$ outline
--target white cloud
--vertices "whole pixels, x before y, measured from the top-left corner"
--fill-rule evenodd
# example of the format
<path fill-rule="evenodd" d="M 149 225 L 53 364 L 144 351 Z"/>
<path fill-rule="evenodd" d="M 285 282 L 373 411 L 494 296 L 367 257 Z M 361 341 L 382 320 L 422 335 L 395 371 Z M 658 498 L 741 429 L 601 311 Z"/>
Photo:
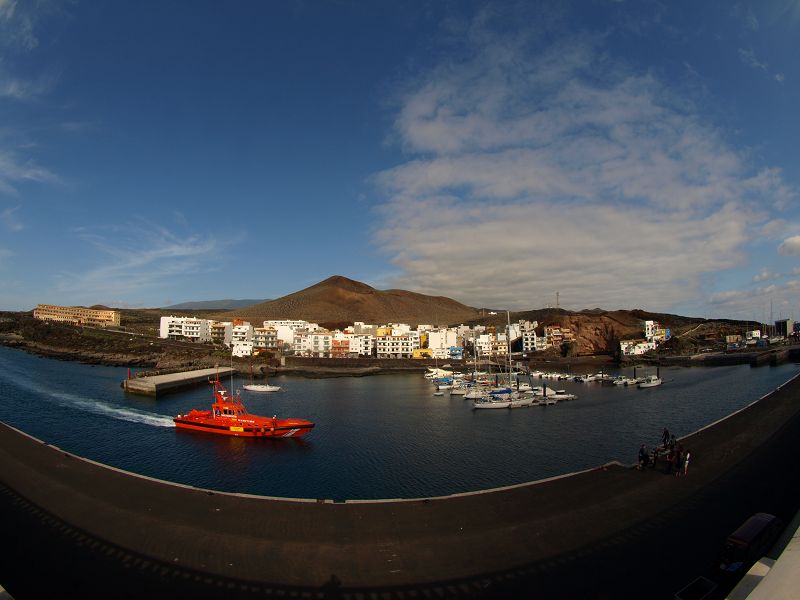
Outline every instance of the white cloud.
<path fill-rule="evenodd" d="M 24 227 L 14 214 L 20 207 L 16 206 L 7 208 L 0 212 L 0 223 L 1 221 L 7 230 L 14 232 L 22 231 Z"/>
<path fill-rule="evenodd" d="M 733 290 L 721 292 L 712 295 L 710 302 L 715 311 L 729 315 L 735 315 L 739 318 L 765 322 L 769 321 L 770 309 L 776 307 L 783 307 L 791 310 L 796 304 L 797 295 L 800 290 L 800 280 L 790 280 L 783 284 L 772 284 L 768 286 L 742 290 Z M 779 316 L 773 314 L 774 319 Z"/>
<path fill-rule="evenodd" d="M 645 307 L 665 310 L 679 302 L 699 297 L 705 275 L 745 263 L 744 246 L 767 224 L 776 230 L 776 206 L 789 204 L 797 195 L 776 169 L 752 170 L 750 159 L 733 148 L 721 133 L 686 100 L 649 73 L 637 73 L 610 56 L 600 37 L 580 36 L 545 45 L 531 32 L 497 34 L 485 29 L 480 36 L 471 36 L 465 59 L 444 61 L 407 86 L 399 101 L 394 136 L 410 156 L 406 162 L 375 175 L 374 181 L 385 198 L 374 240 L 392 257 L 398 272 L 389 284 L 444 295 L 478 306 L 529 308 L 544 305 L 557 289 L 568 307 Z"/>
<path fill-rule="evenodd" d="M 25 182 L 35 182 L 55 184 L 60 183 L 60 178 L 49 170 L 36 164 L 32 158 L 21 162 L 17 156 L 10 152 L 0 149 L 0 194 L 5 194 L 13 196 L 19 195 L 18 184 Z"/>
<path fill-rule="evenodd" d="M 774 77 L 779 83 L 783 83 L 785 80 L 785 75 L 782 73 L 776 73 Z"/>
<path fill-rule="evenodd" d="M 37 10 L 47 9 L 46 2 L 33 3 L 20 5 L 16 0 L 0 0 L 0 33 L 2 37 L 2 45 L 18 48 L 28 52 L 38 46 L 38 39 L 34 33 L 34 28 L 37 17 Z"/>
<path fill-rule="evenodd" d="M 800 235 L 796 235 L 785 239 L 778 247 L 778 254 L 786 256 L 796 256 L 800 255 Z"/>
<path fill-rule="evenodd" d="M 753 275 L 752 281 L 756 283 L 761 282 L 782 278 L 782 274 L 769 271 L 768 269 L 762 269 L 761 272 L 754 276 Z"/>
<path fill-rule="evenodd" d="M 92 246 L 95 252 L 91 253 L 93 266 L 82 272 L 62 272 L 56 283 L 56 293 L 87 303 L 105 303 L 121 297 L 130 299 L 147 296 L 168 281 L 173 285 L 185 278 L 191 279 L 215 271 L 214 262 L 223 246 L 212 237 L 197 235 L 180 236 L 162 227 L 140 220 L 127 227 L 112 227 L 105 231 L 88 230 L 83 228 L 75 231 L 77 236 Z"/>
<path fill-rule="evenodd" d="M 786 221 L 783 219 L 777 218 L 779 219 L 774 219 L 766 223 L 762 226 L 760 231 L 760 235 L 767 237 L 775 237 L 780 235 L 786 229 L 787 225 Z"/>
<path fill-rule="evenodd" d="M 767 70 L 767 64 L 760 61 L 756 58 L 755 53 L 752 49 L 744 49 L 740 48 L 738 51 L 741 62 L 747 66 L 757 69 L 763 70 Z"/>
<path fill-rule="evenodd" d="M 741 21 L 746 28 L 755 31 L 759 30 L 760 24 L 758 19 L 750 7 L 745 7 L 738 3 L 734 5 L 733 11 L 733 15 Z"/>

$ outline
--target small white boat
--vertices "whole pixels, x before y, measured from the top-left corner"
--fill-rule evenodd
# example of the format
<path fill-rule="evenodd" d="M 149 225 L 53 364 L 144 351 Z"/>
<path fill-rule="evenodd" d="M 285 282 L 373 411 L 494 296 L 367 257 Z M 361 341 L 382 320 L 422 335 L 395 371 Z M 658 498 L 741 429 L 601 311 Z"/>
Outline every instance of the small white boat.
<path fill-rule="evenodd" d="M 432 394 L 435 396 L 443 396 L 444 394 L 444 392 L 442 391 L 437 391 Z"/>
<path fill-rule="evenodd" d="M 657 376 L 651 376 L 646 377 L 638 383 L 638 388 L 645 388 L 660 386 L 663 382 L 661 378 Z"/>
<path fill-rule="evenodd" d="M 511 400 L 500 397 L 485 397 L 474 400 L 473 405 L 473 409 L 503 409 L 511 407 Z"/>
<path fill-rule="evenodd" d="M 453 396 L 464 396 L 468 393 L 467 392 L 466 388 L 462 387 L 455 387 L 450 390 L 450 395 Z"/>
<path fill-rule="evenodd" d="M 529 407 L 533 405 L 534 398 L 529 395 L 524 396 L 517 396 L 511 398 L 509 408 Z"/>
<path fill-rule="evenodd" d="M 247 384 L 243 385 L 243 389 L 247 391 L 260 393 L 264 393 L 275 392 L 280 391 L 280 386 L 276 386 L 265 384 Z"/>

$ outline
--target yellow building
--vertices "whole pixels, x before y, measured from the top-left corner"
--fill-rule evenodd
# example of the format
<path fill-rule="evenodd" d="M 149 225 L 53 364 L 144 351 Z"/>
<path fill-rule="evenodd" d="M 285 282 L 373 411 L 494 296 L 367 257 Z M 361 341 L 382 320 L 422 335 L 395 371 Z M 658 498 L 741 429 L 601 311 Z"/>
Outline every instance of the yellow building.
<path fill-rule="evenodd" d="M 412 358 L 417 359 L 429 358 L 433 358 L 433 354 L 431 349 L 427 348 L 418 348 L 413 350 Z"/>
<path fill-rule="evenodd" d="M 120 311 L 108 309 L 94 309 L 82 307 L 67 307 L 55 305 L 42 304 L 38 304 L 34 312 L 34 318 L 41 320 L 61 322 L 77 325 L 84 325 L 105 327 L 108 326 L 120 326 Z"/>

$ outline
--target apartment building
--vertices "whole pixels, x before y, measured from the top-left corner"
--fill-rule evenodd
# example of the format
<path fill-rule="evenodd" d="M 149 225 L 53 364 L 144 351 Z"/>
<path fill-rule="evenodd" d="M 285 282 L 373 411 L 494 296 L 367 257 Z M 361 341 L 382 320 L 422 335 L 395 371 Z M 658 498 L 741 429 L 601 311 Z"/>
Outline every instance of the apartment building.
<path fill-rule="evenodd" d="M 658 342 L 667 340 L 670 336 L 669 330 L 656 321 L 646 320 L 644 323 L 644 336 L 646 340 Z"/>
<path fill-rule="evenodd" d="M 193 317 L 186 317 L 164 316 L 160 318 L 160 337 L 165 339 L 182 340 L 204 343 L 212 342 L 210 321 Z"/>
<path fill-rule="evenodd" d="M 507 356 L 509 351 L 508 339 L 504 336 L 500 337 L 499 335 L 498 338 L 493 340 L 491 344 L 491 352 L 490 350 L 492 356 Z"/>
<path fill-rule="evenodd" d="M 546 341 L 547 347 L 560 347 L 563 342 L 574 340 L 574 337 L 569 328 L 562 327 L 560 324 L 552 324 L 544 327 L 544 334 Z"/>
<path fill-rule="evenodd" d="M 277 330 L 271 327 L 255 327 L 253 330 L 253 341 L 254 349 L 269 350 L 278 350 L 278 339 Z"/>
<path fill-rule="evenodd" d="M 407 335 L 385 335 L 376 337 L 376 350 L 378 358 L 411 358 L 414 350 L 414 343 L 412 337 Z"/>
<path fill-rule="evenodd" d="M 230 347 L 232 338 L 232 322 L 227 322 L 211 321 L 210 325 L 211 341 L 215 344 L 221 344 Z"/>
<path fill-rule="evenodd" d="M 456 329 L 434 329 L 427 332 L 427 344 L 432 353 L 435 358 L 440 358 L 444 359 L 452 356 L 451 348 L 460 347 L 459 338 L 458 333 Z"/>
<path fill-rule="evenodd" d="M 547 339 L 542 336 L 537 336 L 535 330 L 531 329 L 529 330 L 524 330 L 522 334 L 522 351 L 526 353 L 529 352 L 535 352 L 547 350 Z"/>
<path fill-rule="evenodd" d="M 490 356 L 492 353 L 492 345 L 495 340 L 495 336 L 489 333 L 486 333 L 475 336 L 474 343 L 476 347 L 476 351 L 479 356 Z"/>
<path fill-rule="evenodd" d="M 326 358 L 331 356 L 333 337 L 333 333 L 328 331 L 319 329 L 315 331 L 298 330 L 294 332 L 293 345 L 294 354 L 302 356 L 325 357 Z"/>
<path fill-rule="evenodd" d="M 294 335 L 295 331 L 301 330 L 310 332 L 319 329 L 319 325 L 315 323 L 311 323 L 303 320 L 265 320 L 262 325 L 266 328 L 270 327 L 276 330 L 277 334 L 277 338 L 279 341 L 279 345 L 294 345 Z"/>
<path fill-rule="evenodd" d="M 350 337 L 345 337 L 340 339 L 333 338 L 331 342 L 331 358 L 350 358 Z"/>
<path fill-rule="evenodd" d="M 76 306 L 64 306 L 44 304 L 38 304 L 34 311 L 33 315 L 35 319 L 73 324 L 99 327 L 120 326 L 120 311 L 108 309 L 95 309 Z"/>
<path fill-rule="evenodd" d="M 355 355 L 369 357 L 373 356 L 375 348 L 375 344 L 376 338 L 371 335 L 363 334 L 354 334 L 349 337 L 349 346 L 351 355 Z"/>

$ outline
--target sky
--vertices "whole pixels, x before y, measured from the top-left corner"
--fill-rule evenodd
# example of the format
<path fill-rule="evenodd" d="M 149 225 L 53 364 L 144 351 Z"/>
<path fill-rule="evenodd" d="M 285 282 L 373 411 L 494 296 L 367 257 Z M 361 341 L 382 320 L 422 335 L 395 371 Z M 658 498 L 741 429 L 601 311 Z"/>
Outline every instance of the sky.
<path fill-rule="evenodd" d="M 28 310 L 41 303 L 132 308 L 225 298 L 277 298 L 338 274 L 384 289 L 396 288 L 449 297 L 472 306 L 518 311 L 560 305 L 567 309 L 641 309 L 692 316 L 762 321 L 800 317 L 800 60 L 800 0 L 720 1 L 589 0 L 540 2 L 398 1 L 232 2 L 0 0 L 0 310 Z"/>

